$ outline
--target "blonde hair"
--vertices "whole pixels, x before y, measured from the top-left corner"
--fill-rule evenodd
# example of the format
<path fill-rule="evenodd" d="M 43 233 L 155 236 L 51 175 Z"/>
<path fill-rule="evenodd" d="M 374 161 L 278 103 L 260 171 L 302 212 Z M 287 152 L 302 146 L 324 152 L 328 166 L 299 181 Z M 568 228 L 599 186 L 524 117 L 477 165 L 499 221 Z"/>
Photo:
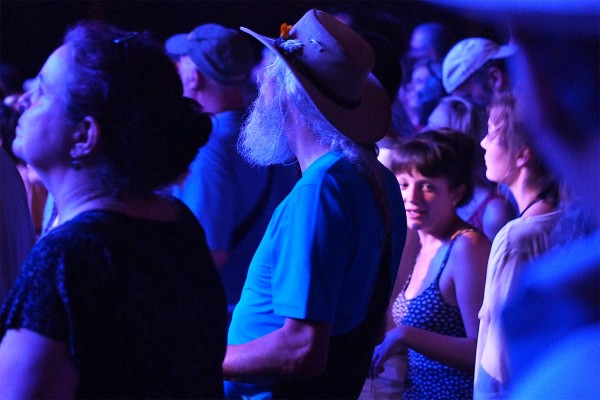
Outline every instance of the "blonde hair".
<path fill-rule="evenodd" d="M 472 138 L 477 143 L 481 142 L 487 131 L 487 117 L 484 109 L 480 106 L 459 96 L 447 96 L 442 99 L 431 113 L 427 128 L 429 129 L 448 128 L 465 134 Z M 443 112 L 446 119 L 443 123 L 431 124 L 431 115 L 437 112 Z"/>

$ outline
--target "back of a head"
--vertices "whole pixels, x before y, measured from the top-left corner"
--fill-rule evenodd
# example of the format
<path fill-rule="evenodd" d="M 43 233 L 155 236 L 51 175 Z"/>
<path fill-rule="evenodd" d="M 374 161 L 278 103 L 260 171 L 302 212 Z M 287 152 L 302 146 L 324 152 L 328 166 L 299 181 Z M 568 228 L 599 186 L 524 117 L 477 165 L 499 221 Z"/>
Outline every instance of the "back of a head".
<path fill-rule="evenodd" d="M 244 36 L 239 31 L 214 23 L 207 23 L 197 27 L 188 34 L 177 34 L 168 39 L 165 45 L 166 51 L 173 57 L 188 55 L 197 69 L 209 78 L 224 86 L 240 86 L 245 84 L 250 77 L 250 73 L 256 61 L 252 49 Z"/>
<path fill-rule="evenodd" d="M 464 133 L 477 143 L 481 141 L 487 132 L 487 118 L 485 110 L 481 106 L 462 97 L 458 96 L 449 96 L 442 98 L 430 115 L 428 120 L 427 127 L 432 129 L 447 128 Z"/>
<path fill-rule="evenodd" d="M 437 22 L 427 22 L 416 26 L 413 31 L 411 38 L 411 48 L 407 55 L 408 57 L 417 58 L 427 57 L 442 60 L 445 55 L 455 42 L 455 37 L 449 28 L 444 24 Z"/>
<path fill-rule="evenodd" d="M 126 32 L 105 23 L 95 21 L 80 23 L 66 34 L 64 42 L 70 53 L 70 70 L 65 101 L 67 115 L 73 121 L 80 121 L 87 116 L 94 116 L 101 129 L 101 142 L 98 166 L 99 183 L 116 196 L 125 192 L 136 193 L 147 193 L 167 185 L 179 178 L 187 169 L 202 144 L 206 142 L 211 126 L 209 117 L 200 113 L 198 105 L 194 101 L 182 98 L 182 86 L 174 65 L 164 52 L 161 45 L 150 39 L 147 33 Z"/>
<path fill-rule="evenodd" d="M 399 144 L 393 148 L 391 158 L 391 170 L 396 174 L 412 171 L 414 169 L 424 176 L 435 178 L 447 178 L 451 191 L 464 185 L 465 189 L 464 195 L 457 206 L 462 206 L 470 201 L 474 191 L 472 154 L 468 151 L 474 147 L 474 143 L 467 147 L 465 141 L 472 140 L 456 131 L 453 135 L 447 131 L 443 133 L 435 130 L 431 130 L 422 133 L 405 142 Z M 458 135 L 464 136 L 461 139 Z"/>

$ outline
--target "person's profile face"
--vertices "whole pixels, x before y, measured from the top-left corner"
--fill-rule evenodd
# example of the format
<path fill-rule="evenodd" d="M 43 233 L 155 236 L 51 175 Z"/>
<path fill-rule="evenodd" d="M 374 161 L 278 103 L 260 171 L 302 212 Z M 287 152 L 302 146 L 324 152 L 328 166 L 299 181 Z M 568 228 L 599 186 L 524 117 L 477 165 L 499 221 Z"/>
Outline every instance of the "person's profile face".
<path fill-rule="evenodd" d="M 474 76 L 471 76 L 458 88 L 451 94 L 454 95 L 463 97 L 483 107 L 487 107 L 491 101 L 494 93 L 494 90 L 488 85 L 487 81 L 478 78 Z"/>
<path fill-rule="evenodd" d="M 432 39 L 430 34 L 424 29 L 420 28 L 416 28 L 413 32 L 410 39 L 410 44 L 409 55 L 414 58 L 432 57 L 436 55 L 431 43 Z"/>
<path fill-rule="evenodd" d="M 488 132 L 481 142 L 481 146 L 485 151 L 484 157 L 486 169 L 486 178 L 492 182 L 503 183 L 508 185 L 512 183 L 513 170 L 511 166 L 511 158 L 506 145 L 503 140 L 502 133 L 500 133 L 492 117 L 488 122 Z"/>
<path fill-rule="evenodd" d="M 426 65 L 422 65 L 415 68 L 412 73 L 411 80 L 408 85 L 406 94 L 407 104 L 410 108 L 415 109 L 420 106 L 420 99 L 423 95 L 423 93 L 426 89 L 427 83 L 432 74 L 430 72 Z"/>
<path fill-rule="evenodd" d="M 14 153 L 37 171 L 45 171 L 62 163 L 70 163 L 70 157 L 69 153 L 73 142 L 74 124 L 69 121 L 65 109 L 66 86 L 69 73 L 69 67 L 68 50 L 66 46 L 62 46 L 52 53 L 42 68 L 33 89 L 24 94 L 19 100 L 24 109 L 17 126 L 15 139 L 12 146 Z"/>

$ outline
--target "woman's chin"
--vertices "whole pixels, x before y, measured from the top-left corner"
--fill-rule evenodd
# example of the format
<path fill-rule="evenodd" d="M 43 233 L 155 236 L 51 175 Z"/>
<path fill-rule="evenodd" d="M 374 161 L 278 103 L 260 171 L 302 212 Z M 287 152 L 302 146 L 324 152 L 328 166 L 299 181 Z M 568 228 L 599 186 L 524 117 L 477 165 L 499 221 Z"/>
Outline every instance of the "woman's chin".
<path fill-rule="evenodd" d="M 15 156 L 22 160 L 24 160 L 24 155 L 22 150 L 22 145 L 21 141 L 17 138 L 16 137 L 12 144 L 12 150 Z"/>
<path fill-rule="evenodd" d="M 417 231 L 422 229 L 424 225 L 423 223 L 415 221 L 408 221 L 407 223 L 407 227 L 410 229 Z"/>

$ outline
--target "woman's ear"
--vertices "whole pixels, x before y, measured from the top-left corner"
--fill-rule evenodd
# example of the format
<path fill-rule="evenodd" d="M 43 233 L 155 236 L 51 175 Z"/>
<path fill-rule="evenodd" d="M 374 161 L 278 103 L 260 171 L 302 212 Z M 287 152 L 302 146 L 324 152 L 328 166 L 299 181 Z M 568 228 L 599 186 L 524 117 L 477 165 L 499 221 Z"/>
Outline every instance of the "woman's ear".
<path fill-rule="evenodd" d="M 452 203 L 454 207 L 457 207 L 458 203 L 460 203 L 463 198 L 466 188 L 464 184 L 462 184 L 452 192 Z"/>
<path fill-rule="evenodd" d="M 98 122 L 95 117 L 87 116 L 78 124 L 73 135 L 73 139 L 74 143 L 69 155 L 74 159 L 80 159 L 89 156 L 97 147 L 99 143 L 101 131 Z"/>
<path fill-rule="evenodd" d="M 523 146 L 519 151 L 516 158 L 515 163 L 518 168 L 521 168 L 527 165 L 528 162 L 532 156 L 531 150 L 527 147 Z"/>

